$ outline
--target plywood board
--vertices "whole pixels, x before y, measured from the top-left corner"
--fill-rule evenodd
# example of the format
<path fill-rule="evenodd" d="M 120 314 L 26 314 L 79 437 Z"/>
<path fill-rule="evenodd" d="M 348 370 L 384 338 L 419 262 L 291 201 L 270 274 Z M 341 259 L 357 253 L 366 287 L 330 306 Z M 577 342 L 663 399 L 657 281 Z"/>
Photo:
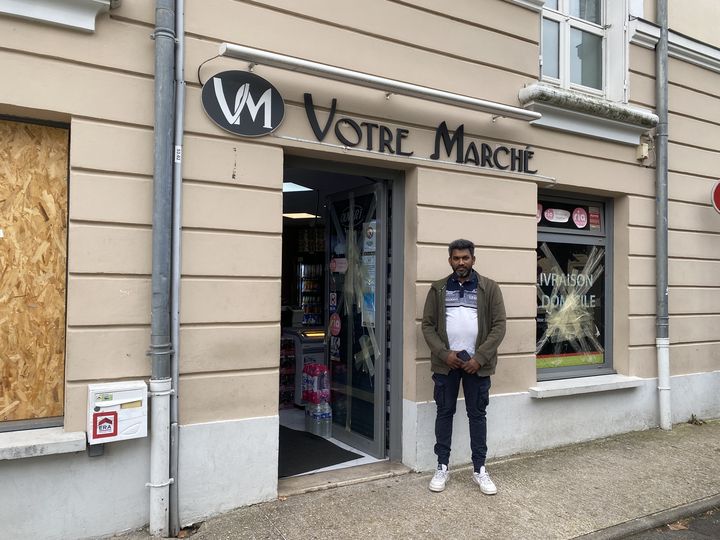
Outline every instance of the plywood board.
<path fill-rule="evenodd" d="M 0 421 L 21 420 L 61 416 L 63 412 L 67 250 L 68 162 L 68 129 L 12 121 L 0 120 L 0 282 Z"/>

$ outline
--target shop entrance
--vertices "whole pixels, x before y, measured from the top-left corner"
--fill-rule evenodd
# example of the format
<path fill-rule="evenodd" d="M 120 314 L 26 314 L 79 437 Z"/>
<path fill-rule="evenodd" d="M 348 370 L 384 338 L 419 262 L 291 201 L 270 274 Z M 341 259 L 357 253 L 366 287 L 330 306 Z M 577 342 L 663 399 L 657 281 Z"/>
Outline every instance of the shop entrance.
<path fill-rule="evenodd" d="M 388 458 L 391 411 L 389 384 L 392 363 L 387 360 L 392 354 L 389 341 L 391 281 L 391 224 L 393 182 L 382 174 L 367 174 L 357 171 L 301 162 L 304 166 L 290 166 L 285 169 L 283 201 L 282 337 L 280 365 L 280 457 L 279 476 L 284 477 L 364 464 Z"/>

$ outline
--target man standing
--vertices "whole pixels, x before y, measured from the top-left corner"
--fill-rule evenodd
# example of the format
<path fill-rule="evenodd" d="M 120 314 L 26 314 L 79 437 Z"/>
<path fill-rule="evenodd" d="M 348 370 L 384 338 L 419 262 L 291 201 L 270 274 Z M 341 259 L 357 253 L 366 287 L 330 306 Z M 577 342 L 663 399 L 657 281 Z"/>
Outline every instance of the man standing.
<path fill-rule="evenodd" d="M 490 495 L 498 492 L 485 467 L 487 448 L 486 408 L 489 402 L 490 376 L 494 374 L 497 361 L 497 350 L 505 334 L 506 318 L 504 303 L 500 289 L 496 282 L 473 271 L 475 245 L 470 240 L 458 239 L 449 244 L 449 263 L 453 271 L 451 275 L 432 284 L 425 303 L 422 322 L 423 335 L 431 351 L 431 365 L 437 413 L 435 427 L 436 443 L 434 449 L 438 459 L 438 466 L 429 486 L 430 491 L 442 492 L 449 477 L 449 463 L 453 422 L 460 383 L 462 381 L 469 424 L 472 459 L 474 467 L 473 479 L 479 486 L 482 493 Z"/>

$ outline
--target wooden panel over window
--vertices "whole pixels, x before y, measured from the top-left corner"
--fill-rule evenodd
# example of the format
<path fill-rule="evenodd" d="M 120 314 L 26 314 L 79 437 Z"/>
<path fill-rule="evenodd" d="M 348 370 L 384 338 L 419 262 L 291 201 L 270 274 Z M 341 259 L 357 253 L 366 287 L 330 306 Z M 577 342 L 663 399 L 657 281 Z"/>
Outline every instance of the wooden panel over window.
<path fill-rule="evenodd" d="M 0 422 L 63 416 L 67 248 L 68 162 L 69 133 L 67 129 L 14 121 L 0 120 L 0 248 Z"/>

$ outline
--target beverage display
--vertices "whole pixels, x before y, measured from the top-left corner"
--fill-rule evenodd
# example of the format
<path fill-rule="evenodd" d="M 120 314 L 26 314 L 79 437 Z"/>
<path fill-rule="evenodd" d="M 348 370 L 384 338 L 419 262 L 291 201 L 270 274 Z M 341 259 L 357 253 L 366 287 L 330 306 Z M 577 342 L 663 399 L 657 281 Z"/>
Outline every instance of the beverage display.
<path fill-rule="evenodd" d="M 330 397 L 328 370 L 324 364 L 312 363 L 304 365 L 303 372 L 303 401 L 307 402 L 305 410 L 305 417 L 306 431 L 327 438 L 332 436 L 332 410 L 329 403 Z"/>
<path fill-rule="evenodd" d="M 299 263 L 297 266 L 298 283 L 297 287 L 298 291 L 298 303 L 303 312 L 302 324 L 305 326 L 317 326 L 322 325 L 323 321 L 322 284 L 323 286 L 323 266 L 320 264 L 309 264 Z"/>

